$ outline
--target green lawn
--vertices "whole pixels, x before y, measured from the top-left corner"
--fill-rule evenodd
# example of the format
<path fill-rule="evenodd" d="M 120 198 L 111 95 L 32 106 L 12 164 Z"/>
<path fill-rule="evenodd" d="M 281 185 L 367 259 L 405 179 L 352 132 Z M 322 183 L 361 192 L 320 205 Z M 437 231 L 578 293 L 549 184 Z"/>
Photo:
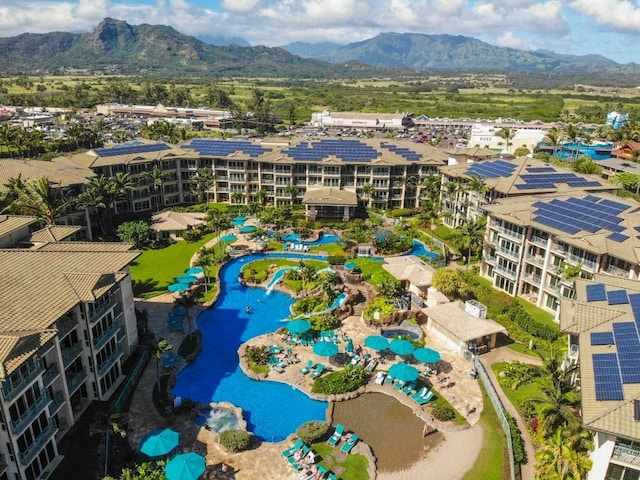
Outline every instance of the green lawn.
<path fill-rule="evenodd" d="M 535 350 L 529 349 L 526 345 L 519 343 L 514 342 L 506 346 L 517 352 L 533 357 L 542 359 L 543 361 L 549 359 L 549 353 L 544 349 L 539 350 Z"/>
<path fill-rule="evenodd" d="M 358 267 L 362 271 L 365 281 L 377 288 L 385 279 L 395 279 L 389 273 L 382 268 L 383 262 L 364 257 L 360 257 L 352 260 Z"/>
<path fill-rule="evenodd" d="M 540 386 L 533 382 L 520 386 L 516 390 L 499 385 L 511 403 L 520 411 L 520 405 L 525 401 L 535 397 L 542 397 Z M 497 379 L 501 370 L 505 367 L 506 363 L 504 362 L 498 362 L 491 365 Z"/>
<path fill-rule="evenodd" d="M 144 250 L 141 254 L 130 266 L 134 295 L 138 297 L 152 297 L 166 292 L 169 284 L 174 283 L 174 279 L 190 267 L 191 257 L 207 242 L 214 238 L 216 234 L 210 234 L 195 242 L 179 241 L 165 248 Z"/>
<path fill-rule="evenodd" d="M 337 466 L 344 468 L 344 472 L 338 476 L 342 480 L 367 480 L 370 478 L 368 474 L 368 462 L 365 456 L 362 455 L 352 454 L 347 455 L 346 460 L 340 463 L 330 463 L 323 460 L 339 450 L 324 442 L 320 442 L 312 445 L 313 450 L 318 453 L 322 460 L 318 462 L 328 469 Z"/>
<path fill-rule="evenodd" d="M 433 389 L 435 394 L 435 400 L 429 405 L 434 406 L 439 405 L 448 407 L 455 413 L 456 417 L 453 423 L 456 425 L 468 425 L 467 420 L 435 389 Z"/>

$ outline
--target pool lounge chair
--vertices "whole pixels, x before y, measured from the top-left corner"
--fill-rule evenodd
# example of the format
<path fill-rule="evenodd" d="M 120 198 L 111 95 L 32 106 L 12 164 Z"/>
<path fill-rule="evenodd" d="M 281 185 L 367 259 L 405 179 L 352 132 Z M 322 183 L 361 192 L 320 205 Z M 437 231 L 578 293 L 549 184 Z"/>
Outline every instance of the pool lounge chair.
<path fill-rule="evenodd" d="M 327 469 L 323 466 L 318 464 L 316 467 L 317 472 L 320 473 L 320 478 L 324 478 L 327 472 Z"/>
<path fill-rule="evenodd" d="M 409 383 L 407 383 L 405 387 L 402 389 L 402 393 L 406 395 L 408 395 L 413 391 L 415 387 L 415 383 L 411 382 Z"/>
<path fill-rule="evenodd" d="M 394 384 L 394 388 L 398 390 L 400 390 L 405 386 L 406 382 L 404 381 L 399 380 Z"/>
<path fill-rule="evenodd" d="M 287 458 L 291 456 L 292 455 L 304 445 L 304 442 L 300 439 L 298 439 L 294 445 L 291 448 L 287 449 L 282 452 L 283 457 Z"/>
<path fill-rule="evenodd" d="M 325 368 L 323 364 L 319 363 L 313 372 L 311 372 L 310 377 L 311 379 L 315 379 L 319 377 L 324 372 L 324 368 Z"/>
<path fill-rule="evenodd" d="M 378 363 L 379 362 L 375 359 L 370 359 L 365 368 L 366 371 L 371 372 L 374 370 Z"/>
<path fill-rule="evenodd" d="M 326 476 L 327 480 L 337 480 L 337 478 L 335 474 L 333 472 L 329 471 Z"/>
<path fill-rule="evenodd" d="M 423 395 L 426 395 L 428 391 L 427 387 L 422 387 L 420 390 L 412 395 L 411 396 L 412 399 L 416 401 L 425 396 Z"/>
<path fill-rule="evenodd" d="M 332 446 L 336 446 L 338 444 L 342 437 L 342 435 L 344 431 L 344 427 L 342 424 L 338 424 L 335 429 L 335 430 L 333 434 L 327 441 L 328 444 Z"/>
<path fill-rule="evenodd" d="M 357 435 L 353 434 L 350 434 L 349 438 L 347 440 L 343 446 L 342 445 L 341 451 L 345 453 L 349 453 L 354 446 L 355 446 L 359 439 Z"/>
<path fill-rule="evenodd" d="M 391 375 L 387 374 L 385 381 L 387 383 L 393 383 L 394 379 Z"/>
<path fill-rule="evenodd" d="M 312 368 L 313 368 L 314 364 L 313 360 L 309 360 L 306 366 L 305 366 L 299 370 L 300 373 L 304 375 L 308 374 Z"/>
<path fill-rule="evenodd" d="M 163 367 L 167 369 L 175 369 L 179 368 L 179 366 L 177 362 L 168 358 L 164 356 L 162 356 L 160 360 Z"/>
<path fill-rule="evenodd" d="M 434 394 L 432 391 L 429 391 L 425 396 L 415 401 L 419 404 L 417 405 L 424 405 L 428 403 L 433 400 L 435 395 Z"/>
<path fill-rule="evenodd" d="M 360 356 L 357 354 L 355 354 L 352 358 L 351 362 L 350 360 L 350 365 L 357 365 L 360 359 Z"/>

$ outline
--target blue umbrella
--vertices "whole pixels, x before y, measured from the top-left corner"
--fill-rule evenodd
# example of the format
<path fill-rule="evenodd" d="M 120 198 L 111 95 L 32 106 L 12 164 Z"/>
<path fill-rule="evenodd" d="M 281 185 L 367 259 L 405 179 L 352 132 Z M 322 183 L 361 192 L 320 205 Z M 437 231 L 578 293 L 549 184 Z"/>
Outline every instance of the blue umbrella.
<path fill-rule="evenodd" d="M 177 277 L 176 276 L 176 281 L 179 283 L 185 283 L 189 284 L 190 283 L 194 283 L 198 281 L 198 278 L 194 275 L 184 274 Z"/>
<path fill-rule="evenodd" d="M 336 355 L 338 352 L 338 346 L 332 342 L 323 341 L 317 343 L 313 345 L 313 353 L 320 356 L 329 357 Z"/>
<path fill-rule="evenodd" d="M 286 327 L 290 333 L 303 333 L 309 331 L 312 327 L 310 322 L 302 319 L 294 320 L 288 322 Z"/>
<path fill-rule="evenodd" d="M 150 457 L 157 457 L 165 455 L 171 452 L 179 444 L 179 433 L 168 428 L 153 431 L 144 437 L 141 443 L 140 451 L 144 454 Z"/>
<path fill-rule="evenodd" d="M 355 263 L 353 262 L 346 262 L 344 265 L 344 267 L 350 270 L 352 270 L 357 267 Z"/>
<path fill-rule="evenodd" d="M 441 358 L 440 354 L 436 351 L 430 348 L 420 348 L 415 350 L 412 354 L 418 361 L 425 363 L 434 363 L 438 362 Z"/>
<path fill-rule="evenodd" d="M 355 349 L 354 348 L 353 341 L 350 337 L 345 348 L 345 352 L 349 353 L 353 353 Z"/>
<path fill-rule="evenodd" d="M 409 382 L 415 381 L 419 377 L 419 372 L 414 366 L 404 363 L 396 363 L 390 367 L 389 371 L 389 375 L 394 378 L 402 381 Z"/>
<path fill-rule="evenodd" d="M 192 267 L 188 269 L 185 272 L 186 275 L 196 275 L 204 273 L 204 268 L 202 267 Z"/>
<path fill-rule="evenodd" d="M 394 339 L 390 344 L 390 349 L 395 353 L 399 355 L 407 355 L 412 353 L 415 349 L 414 345 L 410 341 L 402 339 Z"/>
<path fill-rule="evenodd" d="M 380 351 L 389 348 L 389 342 L 386 338 L 379 335 L 373 335 L 365 338 L 364 343 L 367 347 L 373 350 Z"/>
<path fill-rule="evenodd" d="M 205 458 L 197 453 L 189 452 L 189 453 L 177 455 L 168 462 L 165 467 L 165 474 L 168 480 L 196 480 L 205 472 L 206 468 Z"/>
<path fill-rule="evenodd" d="M 178 292 L 180 293 L 190 289 L 190 284 L 184 283 L 175 283 L 168 286 L 168 290 L 171 292 Z"/>

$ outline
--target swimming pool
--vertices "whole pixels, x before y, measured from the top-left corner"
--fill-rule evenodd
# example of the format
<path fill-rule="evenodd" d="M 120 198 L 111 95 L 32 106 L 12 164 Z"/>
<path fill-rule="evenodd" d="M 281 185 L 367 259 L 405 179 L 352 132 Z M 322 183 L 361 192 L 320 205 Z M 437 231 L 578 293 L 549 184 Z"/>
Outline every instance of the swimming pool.
<path fill-rule="evenodd" d="M 196 361 L 184 368 L 177 376 L 172 394 L 203 403 L 226 401 L 241 407 L 249 429 L 262 441 L 282 441 L 303 423 L 312 420 L 324 421 L 328 403 L 310 399 L 306 394 L 286 384 L 268 381 L 254 381 L 245 376 L 240 369 L 237 349 L 241 344 L 254 337 L 275 331 L 283 325 L 280 319 L 288 317 L 290 305 L 295 301 L 290 297 L 276 290 L 267 296 L 264 289 L 247 287 L 239 284 L 237 280 L 241 269 L 247 262 L 268 257 L 264 254 L 258 253 L 233 260 L 221 268 L 220 275 L 221 293 L 213 307 L 202 312 L 197 321 L 198 327 L 202 333 L 202 351 Z M 323 258 L 318 256 L 288 254 L 283 256 L 270 254 L 269 258 L 281 257 L 292 258 Z M 245 311 L 246 305 L 252 305 L 252 314 Z"/>
<path fill-rule="evenodd" d="M 334 243 L 338 243 L 340 239 L 339 235 L 332 233 L 328 233 L 320 232 L 317 240 L 311 241 L 307 241 L 301 240 L 301 235 L 297 233 L 292 233 L 285 236 L 280 239 L 285 242 L 300 243 L 309 246 L 314 246 Z"/>
<path fill-rule="evenodd" d="M 425 244 L 419 241 L 414 239 L 412 249 L 406 254 L 408 255 L 425 256 L 434 259 L 438 257 L 438 254 L 435 252 L 433 252 L 426 248 Z"/>

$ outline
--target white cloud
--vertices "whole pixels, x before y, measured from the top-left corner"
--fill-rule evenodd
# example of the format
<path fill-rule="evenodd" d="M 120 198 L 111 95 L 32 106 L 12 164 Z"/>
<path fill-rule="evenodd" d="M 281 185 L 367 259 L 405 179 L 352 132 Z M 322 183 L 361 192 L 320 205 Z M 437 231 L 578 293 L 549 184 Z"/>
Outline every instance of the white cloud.
<path fill-rule="evenodd" d="M 256 9 L 261 4 L 261 0 L 222 0 L 219 5 L 225 10 L 232 12 L 245 13 L 250 12 Z"/>
<path fill-rule="evenodd" d="M 590 17 L 594 22 L 612 27 L 614 30 L 625 31 L 631 31 L 637 33 L 640 29 L 640 6 L 627 0 L 573 0 L 568 5 L 577 13 Z"/>

